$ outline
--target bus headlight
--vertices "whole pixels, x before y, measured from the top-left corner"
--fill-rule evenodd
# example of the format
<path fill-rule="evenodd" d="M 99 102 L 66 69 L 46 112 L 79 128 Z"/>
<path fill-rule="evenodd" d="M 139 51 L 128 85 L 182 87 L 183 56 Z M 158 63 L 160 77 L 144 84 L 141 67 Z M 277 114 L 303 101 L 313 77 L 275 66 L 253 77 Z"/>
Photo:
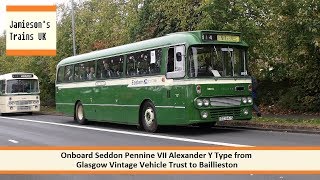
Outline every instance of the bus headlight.
<path fill-rule="evenodd" d="M 202 111 L 201 113 L 201 117 L 204 119 L 208 118 L 208 112 L 206 111 Z"/>
<path fill-rule="evenodd" d="M 248 103 L 252 103 L 252 98 L 250 97 L 247 98 Z"/>
<path fill-rule="evenodd" d="M 204 106 L 209 106 L 210 103 L 208 99 L 203 99 L 203 102 Z"/>
<path fill-rule="evenodd" d="M 203 101 L 201 99 L 197 99 L 196 104 L 197 102 L 197 106 L 201 107 L 203 105 Z"/>
<path fill-rule="evenodd" d="M 243 113 L 244 115 L 248 115 L 249 114 L 248 109 L 244 108 L 246 109 L 243 109 Z"/>
<path fill-rule="evenodd" d="M 245 105 L 247 102 L 247 98 L 243 97 L 242 100 L 242 101 Z"/>

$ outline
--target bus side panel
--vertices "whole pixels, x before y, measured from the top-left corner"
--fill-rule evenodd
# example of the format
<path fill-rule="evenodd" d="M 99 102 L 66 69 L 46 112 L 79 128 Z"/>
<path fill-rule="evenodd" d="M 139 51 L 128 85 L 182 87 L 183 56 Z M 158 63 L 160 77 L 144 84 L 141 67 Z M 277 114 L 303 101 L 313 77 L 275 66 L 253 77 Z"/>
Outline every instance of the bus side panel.
<path fill-rule="evenodd" d="M 156 109 L 157 117 L 159 125 L 186 124 L 188 122 L 185 118 L 185 101 L 186 91 L 185 87 L 180 86 L 174 86 L 170 87 L 164 86 L 130 87 L 124 86 L 117 88 L 113 87 L 108 90 L 104 90 L 100 99 L 103 100 L 103 103 L 109 104 L 113 104 L 116 106 L 108 107 L 100 107 L 97 114 L 101 114 L 101 116 L 97 115 L 100 119 L 115 122 L 131 124 L 138 124 L 139 120 L 139 114 L 140 106 L 144 100 L 149 100 L 155 105 Z M 168 98 L 168 91 L 173 94 Z"/>
<path fill-rule="evenodd" d="M 162 90 L 158 92 L 159 95 L 158 95 L 154 97 L 154 101 L 156 108 L 158 124 L 161 125 L 182 125 L 187 124 L 186 115 L 186 101 L 188 94 L 188 90 L 187 92 L 186 86 L 163 86 L 161 87 L 157 87 Z"/>
<path fill-rule="evenodd" d="M 123 90 L 126 87 L 120 86 L 102 86 L 94 89 L 98 92 L 96 92 L 93 100 L 95 105 L 93 107 L 93 111 L 95 119 L 95 120 L 99 121 L 114 122 L 123 123 L 127 123 L 123 116 L 123 112 L 124 108 L 119 101 L 120 97 L 122 96 Z"/>
<path fill-rule="evenodd" d="M 150 97 L 150 91 L 145 89 L 147 88 L 145 87 L 129 87 L 125 86 L 124 88 L 123 86 L 121 93 L 119 97 L 120 104 L 122 104 L 124 105 L 122 110 L 121 112 L 123 115 L 123 119 L 129 124 L 138 124 L 139 120 L 139 110 L 140 106 L 144 99 L 149 99 Z"/>
<path fill-rule="evenodd" d="M 70 100 L 70 97 L 72 97 L 74 93 L 72 89 L 59 89 L 61 90 L 57 90 L 56 95 L 56 110 L 65 114 L 65 115 L 72 116 L 74 115 L 74 102 Z"/>
<path fill-rule="evenodd" d="M 6 104 L 7 100 L 5 96 L 0 96 L 0 113 L 5 113 L 6 111 Z"/>

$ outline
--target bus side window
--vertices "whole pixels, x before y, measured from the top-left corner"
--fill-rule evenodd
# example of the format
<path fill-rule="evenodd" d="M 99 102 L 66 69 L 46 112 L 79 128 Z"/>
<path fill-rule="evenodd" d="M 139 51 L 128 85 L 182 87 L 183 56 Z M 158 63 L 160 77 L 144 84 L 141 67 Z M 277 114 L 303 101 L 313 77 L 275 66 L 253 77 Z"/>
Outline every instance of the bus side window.
<path fill-rule="evenodd" d="M 58 73 L 57 82 L 61 83 L 63 80 L 64 75 L 63 72 L 63 67 L 61 67 L 58 69 Z"/>
<path fill-rule="evenodd" d="M 3 94 L 5 93 L 5 85 L 4 80 L 1 80 L 0 83 L 0 93 Z"/>
<path fill-rule="evenodd" d="M 84 72 L 83 70 L 82 74 L 82 80 L 87 80 L 92 81 L 90 80 L 95 80 L 96 77 L 95 66 L 96 61 L 88 61 L 90 62 L 86 62 L 82 64 L 81 63 L 81 68 L 83 67 Z"/>
<path fill-rule="evenodd" d="M 130 76 L 135 76 L 137 75 L 136 68 L 136 59 L 135 54 L 130 54 L 129 56 L 128 54 L 127 63 L 127 75 Z"/>
<path fill-rule="evenodd" d="M 69 66 L 65 66 L 64 77 L 64 81 L 67 82 L 73 81 L 73 66 L 71 65 L 67 65 Z"/>
<path fill-rule="evenodd" d="M 75 81 L 79 81 L 80 79 L 80 74 L 81 76 L 80 71 L 80 65 L 78 64 L 76 64 L 74 68 L 74 79 Z"/>
<path fill-rule="evenodd" d="M 150 62 L 149 67 L 150 74 L 156 74 L 160 73 L 161 61 L 162 53 L 162 49 L 155 49 L 157 50 L 152 50 L 149 52 L 150 56 L 149 61 Z"/>
<path fill-rule="evenodd" d="M 112 67 L 112 61 L 113 63 L 112 59 L 106 59 L 108 60 L 103 60 L 102 63 L 102 77 L 105 78 L 110 78 L 114 77 L 114 71 Z"/>
<path fill-rule="evenodd" d="M 122 74 L 123 68 L 122 70 L 123 64 L 123 57 L 121 56 L 117 56 L 119 57 L 115 57 L 110 60 L 111 64 L 110 66 L 112 67 L 110 68 L 112 71 L 112 77 L 115 78 L 120 77 Z"/>
<path fill-rule="evenodd" d="M 114 68 L 115 70 L 115 74 L 116 72 L 117 77 L 121 77 L 123 72 L 123 66 L 124 60 L 123 56 L 119 56 L 117 59 L 118 61 L 116 67 Z"/>

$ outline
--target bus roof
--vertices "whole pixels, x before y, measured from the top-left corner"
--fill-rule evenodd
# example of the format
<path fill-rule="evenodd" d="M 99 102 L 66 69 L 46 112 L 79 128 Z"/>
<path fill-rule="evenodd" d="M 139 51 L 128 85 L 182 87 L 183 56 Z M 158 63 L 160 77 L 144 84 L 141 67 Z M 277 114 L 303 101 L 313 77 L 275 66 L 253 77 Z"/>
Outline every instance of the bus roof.
<path fill-rule="evenodd" d="M 16 79 L 38 79 L 38 78 L 35 74 L 31 73 L 21 72 L 11 72 L 13 73 L 9 73 L 0 75 L 0 80 L 4 80 L 5 78 L 5 80 Z"/>
<path fill-rule="evenodd" d="M 203 30 L 201 31 L 195 31 L 179 32 L 168 34 L 164 36 L 147 40 L 132 43 L 120 46 L 118 46 L 106 49 L 100 50 L 95 51 L 74 56 L 66 58 L 60 61 L 57 66 L 58 67 L 62 65 L 69 64 L 106 57 L 120 55 L 134 52 L 145 49 L 151 49 L 159 47 L 174 45 L 183 44 L 190 44 L 188 45 L 197 44 L 230 44 L 244 46 L 248 46 L 244 41 L 234 42 L 230 42 L 208 41 L 204 41 L 201 39 L 203 33 L 220 34 L 236 35 L 240 37 L 241 32 L 221 31 Z"/>

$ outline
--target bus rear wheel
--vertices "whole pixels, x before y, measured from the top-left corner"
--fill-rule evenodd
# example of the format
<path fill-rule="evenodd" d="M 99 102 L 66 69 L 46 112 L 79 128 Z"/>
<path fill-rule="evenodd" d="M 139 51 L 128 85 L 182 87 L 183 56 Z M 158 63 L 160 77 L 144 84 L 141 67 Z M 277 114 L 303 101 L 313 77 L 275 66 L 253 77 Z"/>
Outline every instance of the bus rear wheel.
<path fill-rule="evenodd" d="M 144 104 L 141 112 L 140 119 L 141 117 L 140 121 L 145 131 L 153 133 L 157 131 L 158 127 L 158 125 L 156 117 L 156 113 L 154 105 L 149 101 L 145 102 Z"/>
<path fill-rule="evenodd" d="M 88 122 L 88 121 L 85 117 L 84 110 L 83 106 L 81 102 L 78 102 L 76 105 L 76 106 L 75 110 L 76 108 L 75 118 L 76 122 L 77 122 L 82 125 L 87 124 Z"/>

